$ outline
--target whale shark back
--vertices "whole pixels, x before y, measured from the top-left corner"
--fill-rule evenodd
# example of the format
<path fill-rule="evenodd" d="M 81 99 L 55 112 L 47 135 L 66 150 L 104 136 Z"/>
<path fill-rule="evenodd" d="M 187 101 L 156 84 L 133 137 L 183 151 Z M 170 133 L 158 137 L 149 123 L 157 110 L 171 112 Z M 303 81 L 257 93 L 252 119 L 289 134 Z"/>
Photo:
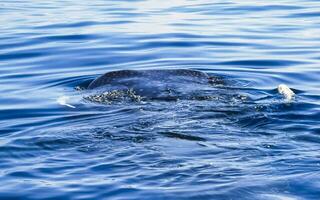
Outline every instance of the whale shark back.
<path fill-rule="evenodd" d="M 177 82 L 181 83 L 183 81 L 189 81 L 199 83 L 207 83 L 209 78 L 207 74 L 203 72 L 195 70 L 183 69 L 168 69 L 166 70 L 124 70 L 114 71 L 108 72 L 94 80 L 89 84 L 88 89 L 94 89 L 103 86 L 109 85 L 124 84 L 128 85 L 135 80 L 140 82 L 142 84 L 147 84 L 151 81 L 157 81 L 165 83 L 166 82 Z"/>
<path fill-rule="evenodd" d="M 92 101 L 99 102 L 110 102 L 128 100 L 161 100 L 167 101 L 183 99 L 204 99 L 211 98 L 213 93 L 217 97 L 217 91 L 212 85 L 218 80 L 201 71 L 188 69 L 156 69 L 154 70 L 124 70 L 107 72 L 91 82 L 88 87 L 89 91 L 96 91 L 96 94 L 87 98 Z"/>

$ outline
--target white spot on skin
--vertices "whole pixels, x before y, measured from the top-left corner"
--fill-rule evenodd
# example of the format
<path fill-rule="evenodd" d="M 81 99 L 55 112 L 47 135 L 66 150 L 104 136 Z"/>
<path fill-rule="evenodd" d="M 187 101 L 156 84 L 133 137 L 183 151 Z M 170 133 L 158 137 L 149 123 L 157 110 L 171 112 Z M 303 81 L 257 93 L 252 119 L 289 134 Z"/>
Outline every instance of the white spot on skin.
<path fill-rule="evenodd" d="M 68 104 L 67 101 L 68 100 L 71 98 L 67 96 L 62 96 L 58 98 L 57 101 L 60 105 L 63 105 L 71 108 L 75 108 L 75 106 Z"/>
<path fill-rule="evenodd" d="M 284 84 L 280 84 L 278 87 L 278 92 L 284 96 L 286 100 L 290 101 L 294 98 L 295 94 L 288 86 Z"/>

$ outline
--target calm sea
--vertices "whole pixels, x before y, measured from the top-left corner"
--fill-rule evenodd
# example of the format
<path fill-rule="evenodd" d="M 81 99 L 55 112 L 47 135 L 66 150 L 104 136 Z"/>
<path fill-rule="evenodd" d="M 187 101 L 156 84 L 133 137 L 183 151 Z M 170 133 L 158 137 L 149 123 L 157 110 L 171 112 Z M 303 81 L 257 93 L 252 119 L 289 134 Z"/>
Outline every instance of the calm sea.
<path fill-rule="evenodd" d="M 316 0 L 272 0 L 268 1 L 248 0 L 237 1 L 203 0 L 196 1 L 186 0 L 161 1 L 153 0 L 94 0 L 86 1 L 64 0 L 0 0 L 0 195 L 0 199 L 221 199 L 261 199 L 280 200 L 320 199 L 320 2 Z M 102 105 L 86 101 L 82 97 L 83 93 L 74 89 L 83 86 L 98 76 L 108 71 L 124 69 L 196 69 L 224 79 L 227 85 L 222 93 L 217 87 L 217 94 L 221 94 L 221 98 L 214 101 L 171 101 L 131 102 Z M 287 84 L 297 95 L 292 102 L 285 102 L 276 89 L 279 84 Z M 66 95 L 75 108 L 58 104 L 57 99 Z"/>

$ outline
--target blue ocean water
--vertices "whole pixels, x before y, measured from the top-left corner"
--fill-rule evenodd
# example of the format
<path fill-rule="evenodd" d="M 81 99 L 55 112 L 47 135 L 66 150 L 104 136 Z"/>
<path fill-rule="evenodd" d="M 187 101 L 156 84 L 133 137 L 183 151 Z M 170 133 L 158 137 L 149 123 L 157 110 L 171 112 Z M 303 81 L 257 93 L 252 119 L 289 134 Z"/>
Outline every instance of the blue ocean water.
<path fill-rule="evenodd" d="M 320 4 L 318 0 L 244 1 L 175 0 L 171 1 L 141 0 L 123 0 L 119 1 L 97 0 L 86 1 L 64 0 L 45 1 L 1 0 L 0 8 L 0 199 L 291 199 L 320 199 L 320 78 Z M 124 69 L 170 69 L 176 68 L 195 69 L 224 79 L 227 83 L 226 98 L 213 101 L 128 102 L 104 105 L 86 101 L 82 97 L 83 93 L 74 89 L 83 86 L 98 76 L 108 71 Z M 285 101 L 276 89 L 279 84 L 286 84 L 294 90 L 296 97 L 292 102 Z M 67 96 L 74 108 L 58 104 L 57 98 Z"/>

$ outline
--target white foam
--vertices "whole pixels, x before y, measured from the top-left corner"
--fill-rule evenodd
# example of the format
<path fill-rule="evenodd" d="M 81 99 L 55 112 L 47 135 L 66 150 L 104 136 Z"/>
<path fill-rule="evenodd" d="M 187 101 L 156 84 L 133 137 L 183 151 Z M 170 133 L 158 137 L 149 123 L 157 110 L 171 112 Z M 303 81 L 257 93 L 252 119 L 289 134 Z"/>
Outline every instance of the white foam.
<path fill-rule="evenodd" d="M 72 108 L 76 108 L 76 107 L 72 105 L 67 103 L 67 99 L 68 100 L 71 98 L 67 96 L 62 96 L 58 98 L 57 101 L 60 105 L 66 106 Z"/>
<path fill-rule="evenodd" d="M 278 92 L 284 96 L 286 100 L 290 101 L 294 98 L 295 94 L 288 86 L 284 84 L 280 84 L 278 87 Z"/>

